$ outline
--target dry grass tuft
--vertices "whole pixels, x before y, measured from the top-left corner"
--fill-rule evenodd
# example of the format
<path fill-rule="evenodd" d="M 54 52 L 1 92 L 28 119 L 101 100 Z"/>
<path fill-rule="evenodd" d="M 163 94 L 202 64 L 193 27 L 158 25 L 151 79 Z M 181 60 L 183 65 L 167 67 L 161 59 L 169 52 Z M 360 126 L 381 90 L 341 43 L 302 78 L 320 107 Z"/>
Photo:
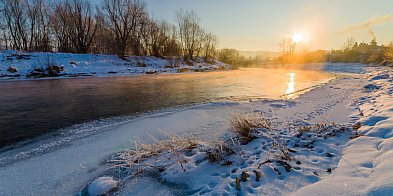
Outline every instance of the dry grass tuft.
<path fill-rule="evenodd" d="M 352 125 L 352 129 L 355 131 L 356 131 L 361 128 L 362 124 L 360 123 L 354 123 L 356 124 Z"/>
<path fill-rule="evenodd" d="M 345 130 L 340 130 L 346 128 L 343 126 L 337 125 L 334 123 L 317 123 L 313 125 L 304 126 L 300 126 L 296 131 L 299 135 L 300 136 L 304 134 L 305 133 L 316 133 L 320 134 L 325 132 L 330 131 L 333 129 L 341 129 L 339 130 L 343 131 Z"/>
<path fill-rule="evenodd" d="M 270 129 L 271 125 L 269 121 L 265 118 L 263 118 L 260 114 L 254 113 L 233 113 L 230 121 L 232 128 L 232 130 L 241 141 L 242 144 L 246 144 L 256 138 L 255 133 L 257 133 L 259 128 L 260 129 Z"/>
<path fill-rule="evenodd" d="M 296 131 L 297 132 L 301 135 L 303 135 L 305 133 L 310 132 L 310 131 L 312 128 L 312 126 L 303 126 L 299 127 Z"/>
<path fill-rule="evenodd" d="M 151 135 L 150 136 L 156 143 L 144 143 L 139 140 L 135 140 L 135 150 L 128 150 L 119 154 L 115 160 L 111 161 L 115 163 L 114 167 L 122 167 L 130 169 L 137 169 L 140 173 L 145 167 L 154 168 L 161 170 L 165 169 L 165 165 L 149 164 L 144 163 L 144 161 L 155 156 L 158 156 L 164 153 L 167 153 L 171 156 L 168 158 L 174 158 L 176 162 L 178 162 L 184 170 L 183 165 L 182 165 L 185 161 L 185 156 L 186 152 L 193 149 L 197 147 L 201 143 L 195 137 L 189 136 L 180 136 L 176 134 L 172 133 L 166 133 L 168 139 L 160 140 L 157 139 Z"/>
<path fill-rule="evenodd" d="M 207 148 L 205 152 L 206 154 L 206 158 L 212 163 L 217 162 L 222 160 L 227 156 L 236 152 L 226 143 L 224 142 L 219 142 L 215 144 L 211 144 L 210 147 Z"/>
<path fill-rule="evenodd" d="M 285 168 L 285 171 L 290 172 L 292 162 L 301 163 L 292 155 L 297 151 L 288 147 L 287 135 L 282 135 L 285 130 L 279 129 L 274 129 L 271 124 L 267 119 L 256 113 L 233 113 L 230 122 L 232 126 L 231 131 L 235 134 L 227 134 L 232 138 L 209 138 L 209 141 L 197 139 L 197 137 L 193 135 L 180 136 L 173 133 L 163 133 L 166 135 L 165 139 L 159 140 L 150 135 L 155 142 L 153 143 L 144 143 L 139 140 L 135 141 L 135 150 L 129 150 L 119 154 L 113 162 L 115 167 L 119 167 L 128 171 L 132 175 L 136 175 L 147 169 L 157 169 L 161 172 L 168 168 L 172 168 L 186 170 L 191 163 L 197 165 L 202 161 L 207 161 L 214 163 L 224 160 L 230 155 L 236 153 L 241 154 L 241 144 L 246 144 L 257 138 L 264 141 L 262 145 L 269 145 L 269 150 L 264 161 L 259 164 L 258 168 L 266 164 L 275 169 L 274 165 L 270 165 L 270 163 L 276 163 Z M 295 131 L 295 136 L 310 142 L 306 144 L 295 143 L 292 147 L 312 148 L 314 141 L 312 137 L 317 138 L 321 138 L 333 137 L 347 130 L 347 127 L 333 124 L 322 124 L 299 126 Z M 240 180 L 246 181 L 249 176 L 246 172 L 242 177 L 236 180 L 236 188 L 240 190 Z M 256 181 L 260 180 L 261 174 L 256 171 Z M 231 165 L 233 162 L 228 160 L 221 165 Z M 351 128 L 356 131 L 361 125 L 357 124 Z M 199 158 L 201 153 L 205 153 L 206 157 Z M 194 159 L 198 156 L 198 160 Z"/>

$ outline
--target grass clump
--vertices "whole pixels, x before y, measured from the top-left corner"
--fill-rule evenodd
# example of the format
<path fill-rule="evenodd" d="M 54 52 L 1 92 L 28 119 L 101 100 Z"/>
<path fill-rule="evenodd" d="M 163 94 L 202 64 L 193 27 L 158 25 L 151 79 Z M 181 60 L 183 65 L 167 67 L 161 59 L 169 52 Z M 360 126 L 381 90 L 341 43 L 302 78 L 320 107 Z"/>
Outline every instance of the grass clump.
<path fill-rule="evenodd" d="M 233 113 L 230 120 L 232 130 L 235 134 L 240 140 L 243 145 L 248 143 L 255 139 L 256 138 L 255 134 L 257 133 L 259 129 L 270 129 L 271 125 L 269 121 L 265 118 L 263 118 L 260 114 L 252 113 Z"/>
<path fill-rule="evenodd" d="M 222 160 L 227 156 L 236 152 L 232 149 L 230 145 L 224 142 L 219 142 L 215 144 L 211 144 L 205 151 L 206 155 L 206 158 L 212 163 L 217 162 Z"/>
<path fill-rule="evenodd" d="M 156 142 L 152 143 L 144 143 L 140 140 L 135 141 L 135 150 L 127 150 L 119 154 L 113 162 L 115 163 L 113 167 L 121 167 L 140 172 L 146 168 L 155 168 L 160 170 L 164 170 L 166 166 L 164 162 L 160 163 L 160 161 L 148 162 L 149 158 L 158 157 L 164 154 L 169 155 L 168 158 L 180 164 L 184 171 L 183 163 L 186 162 L 186 152 L 196 148 L 201 143 L 195 137 L 189 136 L 180 136 L 174 133 L 166 133 L 167 138 L 165 139 L 159 140 L 151 135 L 149 136 Z"/>

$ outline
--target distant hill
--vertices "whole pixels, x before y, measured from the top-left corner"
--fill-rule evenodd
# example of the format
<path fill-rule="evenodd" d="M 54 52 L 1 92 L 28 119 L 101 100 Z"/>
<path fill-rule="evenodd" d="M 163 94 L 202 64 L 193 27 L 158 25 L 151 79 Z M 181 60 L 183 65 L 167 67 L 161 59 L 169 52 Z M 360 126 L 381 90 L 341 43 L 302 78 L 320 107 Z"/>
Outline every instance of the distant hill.
<path fill-rule="evenodd" d="M 258 50 L 256 51 L 239 51 L 239 54 L 246 57 L 252 57 L 259 56 L 263 58 L 268 58 L 275 57 L 279 56 L 279 52 L 270 51 L 264 50 Z"/>

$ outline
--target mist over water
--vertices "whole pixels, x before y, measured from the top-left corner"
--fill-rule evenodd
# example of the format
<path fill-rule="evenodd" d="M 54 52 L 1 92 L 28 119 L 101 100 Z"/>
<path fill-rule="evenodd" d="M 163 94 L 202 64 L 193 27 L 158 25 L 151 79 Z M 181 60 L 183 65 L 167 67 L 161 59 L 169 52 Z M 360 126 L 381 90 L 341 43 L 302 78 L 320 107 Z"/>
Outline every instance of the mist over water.
<path fill-rule="evenodd" d="M 201 103 L 225 101 L 244 101 L 259 98 L 276 99 L 285 94 L 289 94 L 286 98 L 295 98 L 294 92 L 328 81 L 334 77 L 330 74 L 313 71 L 274 69 L 264 69 L 251 68 L 232 71 L 203 73 L 164 75 L 129 77 L 110 77 L 75 79 L 62 79 L 31 81 L 0 82 L 0 103 L 0 148 L 9 145 L 55 131 L 65 127 L 102 118 L 117 116 L 123 116 L 171 107 Z"/>

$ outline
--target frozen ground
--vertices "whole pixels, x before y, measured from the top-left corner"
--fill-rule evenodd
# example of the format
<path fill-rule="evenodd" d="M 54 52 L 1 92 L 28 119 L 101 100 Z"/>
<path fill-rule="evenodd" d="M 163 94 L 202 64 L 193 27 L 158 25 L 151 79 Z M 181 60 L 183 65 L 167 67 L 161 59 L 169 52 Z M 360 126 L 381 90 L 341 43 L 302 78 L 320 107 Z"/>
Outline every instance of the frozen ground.
<path fill-rule="evenodd" d="M 269 136 L 258 134 L 257 139 L 246 145 L 241 145 L 234 155 L 230 155 L 218 162 L 212 163 L 207 160 L 204 147 L 192 150 L 180 159 L 184 163 L 179 165 L 179 156 L 174 156 L 165 153 L 142 163 L 149 165 L 165 165 L 165 171 L 157 173 L 156 182 L 171 187 L 166 189 L 165 195 L 171 194 L 175 195 L 179 193 L 188 195 L 192 194 L 199 195 L 207 194 L 218 195 L 253 195 L 257 194 L 270 195 L 281 195 L 286 194 L 329 177 L 334 170 L 341 157 L 341 152 L 352 135 L 351 125 L 359 120 L 359 109 L 354 101 L 362 95 L 362 88 L 366 83 L 362 76 L 353 74 L 340 77 L 329 84 L 302 95 L 297 99 L 289 101 L 259 101 L 230 107 L 234 111 L 259 113 L 266 118 L 270 119 L 275 128 L 282 131 Z M 138 183 L 136 179 L 122 181 L 125 187 L 119 191 L 119 195 L 139 194 L 146 195 L 140 191 L 145 179 Z M 280 151 L 274 147 L 274 142 L 270 138 L 278 137 L 279 143 L 287 143 L 291 150 L 291 160 L 282 161 L 274 156 Z M 323 124 L 330 124 L 332 123 L 348 125 L 348 128 L 331 126 L 327 125 L 321 133 L 310 131 L 300 136 L 296 130 L 301 126 L 306 126 L 318 123 Z M 250 176 L 246 182 L 240 182 L 240 192 L 237 188 L 236 178 L 241 178 L 243 172 Z M 257 181 L 256 171 L 260 172 L 261 176 Z M 152 189 L 160 189 L 156 187 L 148 187 Z M 290 168 L 286 171 L 285 165 Z M 156 194 L 154 191 L 148 194 Z"/>
<path fill-rule="evenodd" d="M 27 56 L 17 57 L 15 51 L 5 51 L 0 53 L 0 80 L 21 79 L 33 79 L 38 77 L 40 69 L 48 74 L 48 65 L 56 66 L 59 71 L 56 77 L 66 78 L 71 77 L 113 76 L 127 76 L 158 73 L 174 73 L 192 71 L 210 71 L 228 69 L 229 65 L 219 62 L 215 62 L 212 64 L 206 63 L 202 61 L 193 63 L 192 67 L 181 60 L 172 60 L 154 57 L 128 57 L 126 61 L 122 60 L 115 55 L 82 54 L 60 53 L 26 53 Z M 36 77 L 32 76 L 28 77 L 28 75 L 34 73 L 35 71 Z M 11 67 L 16 69 L 13 71 L 8 69 Z"/>
<path fill-rule="evenodd" d="M 38 144 L 33 144 L 25 146 L 21 149 L 17 149 L 3 153 L 0 157 L 2 165 L 0 165 L 0 195 L 71 195 L 75 194 L 82 189 L 84 185 L 95 178 L 100 176 L 105 173 L 108 165 L 102 165 L 112 154 L 120 152 L 127 148 L 132 148 L 132 140 L 136 138 L 149 139 L 146 133 L 155 134 L 160 130 L 170 130 L 178 133 L 193 132 L 219 132 L 224 130 L 226 126 L 226 119 L 230 110 L 229 105 L 225 104 L 208 104 L 202 106 L 187 108 L 140 117 L 122 122 L 115 125 L 95 125 L 86 125 L 76 129 L 76 133 L 69 136 L 66 133 L 64 136 L 46 139 Z M 74 135 L 82 135 L 83 138 L 74 139 Z M 99 132 L 99 134 L 88 134 L 93 132 Z M 89 137 L 83 137 L 86 133 Z"/>
<path fill-rule="evenodd" d="M 370 68 L 366 74 L 345 74 L 328 84 L 313 90 L 293 100 L 264 100 L 245 103 L 215 103 L 163 112 L 156 114 L 139 117 L 112 125 L 83 126 L 78 131 L 82 133 L 96 132 L 100 128 L 99 134 L 93 134 L 73 140 L 64 136 L 65 144 L 55 145 L 62 141 L 57 138 L 49 139 L 39 144 L 33 144 L 0 155 L 1 195 L 68 195 L 77 194 L 83 187 L 99 177 L 110 176 L 119 181 L 119 187 L 115 190 L 114 195 L 158 195 L 193 194 L 232 194 L 249 195 L 255 194 L 278 195 L 293 193 L 301 195 L 316 194 L 377 194 L 391 193 L 392 187 L 391 148 L 391 120 L 393 103 L 390 99 L 393 88 L 391 80 L 393 73 L 389 70 Z M 272 163 L 262 164 L 266 159 L 273 142 L 261 136 L 249 144 L 240 147 L 239 154 L 226 157 L 233 163 L 222 167 L 223 162 L 211 163 L 204 159 L 203 151 L 195 151 L 188 155 L 185 173 L 178 164 L 168 161 L 168 168 L 158 176 L 143 176 L 122 181 L 108 169 L 106 162 L 113 155 L 133 146 L 132 140 L 136 137 L 148 142 L 152 142 L 147 133 L 157 136 L 159 130 L 172 131 L 181 134 L 191 132 L 201 136 L 210 137 L 220 135 L 228 129 L 230 112 L 248 112 L 259 113 L 272 121 L 277 129 L 289 131 L 280 133 L 280 140 L 286 141 L 292 150 L 297 151 L 291 153 L 292 161 L 285 161 L 291 166 L 288 173 L 284 164 L 271 159 Z M 350 126 L 358 122 L 363 124 L 355 135 L 350 129 L 329 127 L 322 133 L 312 132 L 296 137 L 296 127 L 319 123 L 346 124 Z M 241 189 L 237 190 L 235 180 L 244 171 L 249 174 L 248 181 L 240 183 Z M 254 170 L 261 171 L 261 179 L 257 182 Z M 367 89 L 362 87 L 373 83 Z"/>
<path fill-rule="evenodd" d="M 375 68 L 368 75 L 368 84 L 361 96 L 356 99 L 356 103 L 360 109 L 362 115 L 358 122 L 362 124 L 358 131 L 359 136 L 346 144 L 341 158 L 334 172 L 327 178 L 317 183 L 302 188 L 294 194 L 299 195 L 393 195 L 393 138 L 393 102 L 392 98 L 393 88 L 392 82 L 393 74 L 391 68 Z"/>

